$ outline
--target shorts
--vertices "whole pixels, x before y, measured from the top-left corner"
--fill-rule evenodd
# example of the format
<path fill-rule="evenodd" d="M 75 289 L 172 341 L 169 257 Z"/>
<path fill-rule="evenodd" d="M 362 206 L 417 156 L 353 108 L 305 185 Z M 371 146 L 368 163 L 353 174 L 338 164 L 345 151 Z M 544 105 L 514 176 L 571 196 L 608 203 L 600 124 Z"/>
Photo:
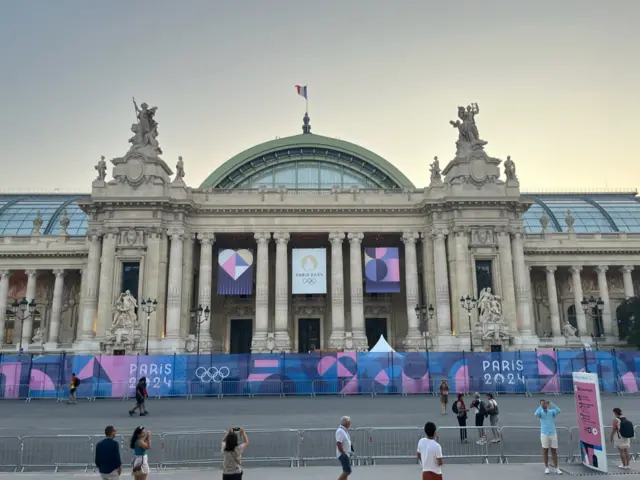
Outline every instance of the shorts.
<path fill-rule="evenodd" d="M 148 474 L 150 472 L 150 468 L 148 464 L 148 455 L 143 455 L 134 457 L 133 467 L 141 466 L 141 470 L 132 474 L 134 477 Z"/>
<path fill-rule="evenodd" d="M 541 444 L 543 449 L 557 449 L 558 447 L 558 439 L 557 434 L 553 435 L 541 435 Z"/>
<path fill-rule="evenodd" d="M 243 472 L 240 473 L 226 474 L 223 473 L 223 477 L 222 475 L 223 480 L 242 480 L 242 478 Z"/>
<path fill-rule="evenodd" d="M 489 417 L 491 426 L 498 426 L 499 415 L 490 415 Z"/>
<path fill-rule="evenodd" d="M 629 438 L 618 437 L 614 437 L 614 446 L 618 449 L 622 450 L 631 448 L 630 447 L 631 439 Z"/>
<path fill-rule="evenodd" d="M 338 459 L 341 465 L 343 473 L 348 473 L 348 474 L 352 473 L 351 462 L 349 456 L 346 454 L 342 454 Z"/>
<path fill-rule="evenodd" d="M 475 417 L 475 426 L 478 427 L 482 427 L 484 422 L 485 416 L 482 414 L 476 414 Z"/>
<path fill-rule="evenodd" d="M 423 471 L 422 476 L 422 480 L 442 480 L 442 474 L 440 474 L 430 471 Z"/>
<path fill-rule="evenodd" d="M 446 404 L 448 403 L 448 395 L 441 395 L 440 398 L 441 403 Z"/>
<path fill-rule="evenodd" d="M 103 474 L 105 473 L 100 474 L 102 480 L 112 480 L 120 478 L 120 474 L 119 474 L 117 469 L 112 472 L 108 474 Z"/>

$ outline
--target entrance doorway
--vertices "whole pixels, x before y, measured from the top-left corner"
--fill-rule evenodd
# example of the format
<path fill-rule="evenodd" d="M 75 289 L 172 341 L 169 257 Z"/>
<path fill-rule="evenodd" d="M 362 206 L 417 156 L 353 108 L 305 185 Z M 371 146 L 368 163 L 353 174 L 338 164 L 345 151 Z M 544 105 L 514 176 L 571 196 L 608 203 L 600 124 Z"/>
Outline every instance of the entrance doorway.
<path fill-rule="evenodd" d="M 298 353 L 307 353 L 321 348 L 320 339 L 320 318 L 298 318 Z"/>
<path fill-rule="evenodd" d="M 229 351 L 230 354 L 244 354 L 251 353 L 251 348 L 253 329 L 253 319 L 230 319 L 230 326 Z"/>
<path fill-rule="evenodd" d="M 502 346 L 500 345 L 491 345 L 491 352 L 502 352 Z"/>
<path fill-rule="evenodd" d="M 387 329 L 387 318 L 365 318 L 365 330 L 367 338 L 369 350 L 379 341 L 381 334 L 387 342 L 389 342 L 388 334 Z"/>

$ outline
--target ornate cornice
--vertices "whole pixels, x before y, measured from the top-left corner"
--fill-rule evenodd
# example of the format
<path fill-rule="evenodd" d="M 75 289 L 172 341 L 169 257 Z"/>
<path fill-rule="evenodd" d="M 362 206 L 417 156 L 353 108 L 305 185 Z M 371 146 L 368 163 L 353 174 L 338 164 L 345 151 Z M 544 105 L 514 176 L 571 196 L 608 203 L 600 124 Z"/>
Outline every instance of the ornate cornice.
<path fill-rule="evenodd" d="M 567 247 L 561 248 L 555 247 L 525 248 L 524 253 L 529 256 L 542 255 L 579 255 L 583 256 L 596 255 L 640 255 L 640 248 L 621 248 L 611 247 L 605 248 L 601 247 L 597 248 L 588 248 L 577 246 L 573 247 Z"/>

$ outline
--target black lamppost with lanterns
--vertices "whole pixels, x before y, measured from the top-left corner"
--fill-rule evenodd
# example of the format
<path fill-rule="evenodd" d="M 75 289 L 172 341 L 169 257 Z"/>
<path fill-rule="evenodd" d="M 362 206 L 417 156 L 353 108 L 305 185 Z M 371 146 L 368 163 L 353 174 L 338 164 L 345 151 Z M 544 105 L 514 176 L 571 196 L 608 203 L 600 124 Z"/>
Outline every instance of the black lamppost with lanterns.
<path fill-rule="evenodd" d="M 192 310 L 192 314 L 194 315 L 197 326 L 197 346 L 196 350 L 198 356 L 199 354 L 201 325 L 209 320 L 211 311 L 208 305 L 204 309 L 201 304 L 197 308 Z"/>
<path fill-rule="evenodd" d="M 21 301 L 15 300 L 11 305 L 11 309 L 14 316 L 14 324 L 15 326 L 15 321 L 19 320 L 21 325 L 19 335 L 19 352 L 21 355 L 23 351 L 22 340 L 24 327 L 24 323 L 29 317 L 34 316 L 36 305 L 35 300 L 28 301 L 24 297 Z"/>
<path fill-rule="evenodd" d="M 420 326 L 422 334 L 424 339 L 425 345 L 425 350 L 428 354 L 428 339 L 429 333 L 428 322 L 433 318 L 434 312 L 434 308 L 432 304 L 427 305 L 415 305 L 415 311 L 416 315 L 420 322 Z"/>
<path fill-rule="evenodd" d="M 604 336 L 602 320 L 602 315 L 605 306 L 605 302 L 600 297 L 596 299 L 595 297 L 591 296 L 589 298 L 583 297 L 582 301 L 580 302 L 583 312 L 591 317 L 594 323 L 594 327 L 595 333 L 591 333 L 590 335 L 596 346 L 597 351 L 599 348 L 599 340 Z"/>
<path fill-rule="evenodd" d="M 150 322 L 151 314 L 156 311 L 157 307 L 157 301 L 150 298 L 146 299 L 148 300 L 142 299 L 140 307 L 141 306 L 142 311 L 146 314 L 147 323 L 146 334 L 146 342 L 145 355 L 149 355 L 149 346 L 150 326 Z"/>
<path fill-rule="evenodd" d="M 461 307 L 468 312 L 469 335 L 470 341 L 470 351 L 472 352 L 474 351 L 473 342 L 473 336 L 472 325 L 471 312 L 477 308 L 477 301 L 475 297 L 471 297 L 468 295 L 460 298 Z"/>

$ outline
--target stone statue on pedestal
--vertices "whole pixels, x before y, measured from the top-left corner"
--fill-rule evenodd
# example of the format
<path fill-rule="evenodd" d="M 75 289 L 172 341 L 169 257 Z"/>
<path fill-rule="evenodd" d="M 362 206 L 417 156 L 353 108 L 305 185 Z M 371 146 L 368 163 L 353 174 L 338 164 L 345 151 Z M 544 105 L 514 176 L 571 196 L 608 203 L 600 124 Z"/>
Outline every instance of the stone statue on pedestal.
<path fill-rule="evenodd" d="M 129 140 L 132 145 L 131 150 L 141 149 L 149 150 L 157 155 L 162 153 L 157 140 L 158 132 L 158 124 L 154 117 L 158 107 L 153 107 L 149 108 L 148 104 L 142 103 L 139 108 L 134 98 L 133 100 L 134 107 L 138 123 L 132 125 L 131 129 L 134 134 Z"/>
<path fill-rule="evenodd" d="M 509 155 L 508 157 L 507 155 L 507 159 L 504 164 L 504 168 L 505 176 L 508 181 L 510 180 L 513 181 L 517 181 L 516 169 L 515 164 Z"/>
<path fill-rule="evenodd" d="M 577 329 L 570 324 L 569 322 L 565 322 L 563 326 L 563 336 L 568 340 L 577 339 L 576 332 L 577 334 Z"/>
<path fill-rule="evenodd" d="M 458 129 L 459 135 L 458 140 L 456 143 L 459 151 L 468 149 L 477 150 L 482 150 L 483 146 L 487 144 L 487 142 L 480 139 L 478 129 L 475 122 L 475 115 L 479 114 L 479 106 L 475 103 L 473 103 L 467 107 L 459 106 L 458 109 L 458 114 L 459 120 L 451 121 L 449 122 L 453 127 Z"/>
<path fill-rule="evenodd" d="M 141 338 L 142 334 L 136 311 L 138 306 L 135 298 L 131 294 L 128 290 L 121 294 L 114 308 L 114 314 L 112 324 L 106 335 L 106 343 L 114 348 L 133 347 Z"/>
<path fill-rule="evenodd" d="M 574 232 L 574 226 L 575 220 L 572 214 L 571 209 L 568 209 L 566 213 L 565 220 L 568 230 L 568 232 Z"/>
<path fill-rule="evenodd" d="M 430 180 L 430 186 L 436 185 L 440 185 L 443 183 L 442 180 L 441 171 L 439 163 L 438 156 L 434 157 L 434 162 L 430 166 L 430 173 L 431 171 Z"/>
<path fill-rule="evenodd" d="M 176 165 L 176 174 L 173 183 L 178 183 L 176 184 L 184 183 L 184 179 L 185 173 L 183 158 L 180 156 Z"/>
<path fill-rule="evenodd" d="M 32 235 L 35 236 L 40 236 L 41 234 L 41 227 L 43 223 L 43 220 L 40 209 L 37 209 L 36 215 L 33 221 L 33 228 Z"/>
<path fill-rule="evenodd" d="M 100 181 L 104 181 L 106 178 L 107 167 L 104 156 L 101 156 L 101 158 L 97 165 L 94 167 L 98 174 L 97 180 Z"/>
<path fill-rule="evenodd" d="M 32 343 L 37 344 L 41 344 L 44 342 L 45 334 L 44 330 L 41 328 L 37 328 L 34 333 Z"/>
<path fill-rule="evenodd" d="M 482 323 L 489 322 L 496 322 L 502 320 L 502 315 L 501 300 L 499 296 L 496 296 L 491 293 L 491 288 L 487 287 L 480 292 L 477 304 L 480 311 L 479 318 Z"/>
<path fill-rule="evenodd" d="M 542 229 L 542 233 L 547 233 L 548 229 L 549 222 L 549 218 L 547 217 L 545 213 L 543 213 L 543 214 L 539 219 L 540 224 Z"/>

